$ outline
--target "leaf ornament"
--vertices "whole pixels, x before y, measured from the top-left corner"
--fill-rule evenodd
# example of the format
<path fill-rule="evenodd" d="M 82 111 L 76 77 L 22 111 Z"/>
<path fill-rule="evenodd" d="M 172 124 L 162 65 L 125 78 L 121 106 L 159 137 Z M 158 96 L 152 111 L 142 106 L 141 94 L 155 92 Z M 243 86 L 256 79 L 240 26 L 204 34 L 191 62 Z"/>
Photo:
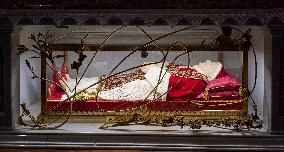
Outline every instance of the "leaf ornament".
<path fill-rule="evenodd" d="M 28 60 L 25 60 L 25 62 L 28 68 L 33 72 L 34 71 L 33 68 Z"/>
<path fill-rule="evenodd" d="M 17 55 L 20 55 L 30 50 L 24 45 L 18 45 L 17 51 L 18 49 Z"/>

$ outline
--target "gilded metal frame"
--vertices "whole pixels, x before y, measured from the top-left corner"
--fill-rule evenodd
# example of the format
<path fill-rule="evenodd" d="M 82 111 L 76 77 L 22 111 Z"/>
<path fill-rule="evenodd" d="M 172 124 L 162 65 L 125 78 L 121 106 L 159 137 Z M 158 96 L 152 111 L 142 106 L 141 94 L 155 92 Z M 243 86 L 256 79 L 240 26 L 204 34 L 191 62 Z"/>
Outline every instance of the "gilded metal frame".
<path fill-rule="evenodd" d="M 216 38 L 215 43 L 196 45 L 198 46 L 184 46 L 188 52 L 199 50 L 198 51 L 243 51 L 242 84 L 242 91 L 243 97 L 241 100 L 244 106 L 242 110 L 213 110 L 191 111 L 149 111 L 145 108 L 125 111 L 72 111 L 72 105 L 71 107 L 71 111 L 60 111 L 46 110 L 47 95 L 46 82 L 46 57 L 41 57 L 41 75 L 43 79 L 41 79 L 41 86 L 42 96 L 41 109 L 42 113 L 38 117 L 39 121 L 36 123 L 59 122 L 63 122 L 62 125 L 69 120 L 73 122 L 103 122 L 107 123 L 101 127 L 104 128 L 122 125 L 133 125 L 137 124 L 170 126 L 172 125 L 189 126 L 193 129 L 200 129 L 203 125 L 212 126 L 218 126 L 222 125 L 226 127 L 233 127 L 237 130 L 255 128 L 261 128 L 261 122 L 258 117 L 256 105 L 254 105 L 255 113 L 248 115 L 247 111 L 248 99 L 251 92 L 248 91 L 248 52 L 251 46 L 249 30 L 243 34 L 240 39 L 232 39 L 231 36 L 232 27 L 222 27 L 222 34 Z M 159 46 L 159 47 L 148 45 L 155 41 L 152 40 L 152 42 L 143 46 L 142 48 L 135 46 L 101 46 L 81 44 L 80 45 L 72 44 L 64 44 L 48 45 L 48 50 L 53 51 L 57 50 L 66 51 L 76 50 L 76 48 L 81 48 L 81 51 L 96 50 L 104 51 L 109 50 L 123 50 L 136 49 L 142 51 L 147 51 L 148 47 L 152 50 L 158 49 L 168 49 L 173 47 L 171 46 Z M 29 116 L 29 110 L 22 104 L 22 108 L 25 114 Z M 68 117 L 65 119 L 60 119 L 60 117 Z M 24 124 L 21 119 L 18 120 L 23 124 Z M 44 126 L 36 126 L 40 128 Z"/>

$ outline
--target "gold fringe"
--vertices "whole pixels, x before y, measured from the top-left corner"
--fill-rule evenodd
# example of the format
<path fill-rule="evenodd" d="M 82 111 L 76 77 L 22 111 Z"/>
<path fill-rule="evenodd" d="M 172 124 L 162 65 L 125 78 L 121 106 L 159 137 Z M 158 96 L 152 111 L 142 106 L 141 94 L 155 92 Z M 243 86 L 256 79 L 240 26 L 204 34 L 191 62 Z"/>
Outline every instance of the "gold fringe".
<path fill-rule="evenodd" d="M 242 85 L 239 89 L 239 93 L 240 97 L 243 97 L 244 93 L 243 95 L 244 91 L 243 93 L 243 89 Z"/>
<path fill-rule="evenodd" d="M 207 88 L 204 93 L 204 98 L 207 102 L 209 99 L 209 93 Z"/>

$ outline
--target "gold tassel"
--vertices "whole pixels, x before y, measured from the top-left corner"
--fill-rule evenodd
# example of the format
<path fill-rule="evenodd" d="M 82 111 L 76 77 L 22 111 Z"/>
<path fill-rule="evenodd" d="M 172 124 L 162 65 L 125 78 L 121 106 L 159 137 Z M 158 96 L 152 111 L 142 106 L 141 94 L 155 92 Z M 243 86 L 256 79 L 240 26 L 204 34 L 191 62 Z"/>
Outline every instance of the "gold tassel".
<path fill-rule="evenodd" d="M 51 96 L 51 92 L 50 88 L 48 88 L 47 97 L 48 98 L 52 97 Z"/>
<path fill-rule="evenodd" d="M 206 101 L 209 100 L 209 93 L 207 88 L 204 93 L 204 98 Z"/>
<path fill-rule="evenodd" d="M 243 97 L 244 93 L 243 95 L 243 90 L 242 85 L 239 89 L 239 93 L 240 97 Z"/>

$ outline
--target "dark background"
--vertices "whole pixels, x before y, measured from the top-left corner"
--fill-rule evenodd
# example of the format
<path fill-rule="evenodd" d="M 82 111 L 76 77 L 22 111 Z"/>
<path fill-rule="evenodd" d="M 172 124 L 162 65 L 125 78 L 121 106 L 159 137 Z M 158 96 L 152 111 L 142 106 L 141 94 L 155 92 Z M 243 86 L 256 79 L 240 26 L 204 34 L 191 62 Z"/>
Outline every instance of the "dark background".
<path fill-rule="evenodd" d="M 15 8 L 13 9 L 36 8 L 71 9 L 265 9 L 280 8 L 284 8 L 284 0 L 8 0 L 0 0 L 0 9 L 8 9 Z"/>

